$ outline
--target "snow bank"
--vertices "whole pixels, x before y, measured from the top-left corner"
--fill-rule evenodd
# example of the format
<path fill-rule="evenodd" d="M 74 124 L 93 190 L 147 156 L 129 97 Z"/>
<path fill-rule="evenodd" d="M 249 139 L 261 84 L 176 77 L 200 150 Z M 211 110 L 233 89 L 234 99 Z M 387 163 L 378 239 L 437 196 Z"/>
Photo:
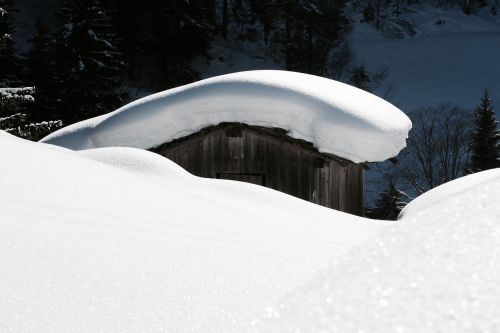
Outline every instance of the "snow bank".
<path fill-rule="evenodd" d="M 496 170 L 460 179 L 446 189 L 438 188 L 428 193 L 432 197 L 436 191 L 441 201 L 418 214 L 409 214 L 371 241 L 344 257 L 283 299 L 267 311 L 267 315 L 255 325 L 253 332 L 419 332 L 500 332 L 499 310 L 500 306 L 500 270 L 499 265 L 500 239 L 500 179 Z"/>
<path fill-rule="evenodd" d="M 0 331 L 65 332 L 69 331 L 136 332 L 154 331 L 181 332 L 234 332 L 242 329 L 263 309 L 312 276 L 318 269 L 386 227 L 387 223 L 376 223 L 309 203 L 270 189 L 245 183 L 198 178 L 191 175 L 165 158 L 146 151 L 129 148 L 107 148 L 76 152 L 55 146 L 25 141 L 0 131 L 0 277 Z"/>
<path fill-rule="evenodd" d="M 405 146 L 411 123 L 407 116 L 391 104 L 367 92 L 332 80 L 310 75 L 286 71 L 265 70 L 235 73 L 203 80 L 198 82 L 152 95 L 133 102 L 111 113 L 69 126 L 46 137 L 42 141 L 76 150 L 112 146 L 122 146 L 148 149 L 168 141 L 188 135 L 205 127 L 225 122 L 240 122 L 252 125 L 282 128 L 288 130 L 290 136 L 311 142 L 322 152 L 331 153 L 356 162 L 381 161 L 394 156 Z"/>
<path fill-rule="evenodd" d="M 468 190 L 476 187 L 483 183 L 500 181 L 500 169 L 493 169 L 477 173 L 445 183 L 421 195 L 410 202 L 402 211 L 399 218 L 408 217 L 423 211 L 428 208 L 441 203 L 456 195 Z"/>

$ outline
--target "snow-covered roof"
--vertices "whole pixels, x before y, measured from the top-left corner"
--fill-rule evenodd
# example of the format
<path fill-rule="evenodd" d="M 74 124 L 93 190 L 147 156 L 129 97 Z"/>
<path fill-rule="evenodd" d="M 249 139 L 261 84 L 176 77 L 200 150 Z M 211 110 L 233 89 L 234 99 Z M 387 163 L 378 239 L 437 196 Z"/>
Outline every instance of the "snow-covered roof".
<path fill-rule="evenodd" d="M 405 146 L 411 122 L 407 116 L 396 107 L 382 99 L 367 92 L 333 80 L 300 73 L 274 70 L 261 70 L 235 73 L 211 78 L 155 94 L 135 101 L 111 113 L 68 126 L 46 137 L 41 141 L 77 150 L 113 146 L 122 146 L 148 149 L 198 131 L 206 127 L 224 122 L 236 122 L 262 126 L 284 128 L 291 137 L 311 142 L 321 152 L 330 153 L 356 162 L 381 161 L 394 156 Z"/>

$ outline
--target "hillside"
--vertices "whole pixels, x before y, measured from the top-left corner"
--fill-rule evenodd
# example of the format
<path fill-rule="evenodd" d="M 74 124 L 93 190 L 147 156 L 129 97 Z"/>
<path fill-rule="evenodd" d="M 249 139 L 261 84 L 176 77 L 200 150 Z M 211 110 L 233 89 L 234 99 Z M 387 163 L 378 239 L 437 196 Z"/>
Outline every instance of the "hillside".
<path fill-rule="evenodd" d="M 376 31 L 372 25 L 357 23 L 350 37 L 352 43 L 358 54 L 359 59 L 372 68 L 382 66 L 388 68 L 388 76 L 377 92 L 406 111 L 411 111 L 417 108 L 431 106 L 441 102 L 449 102 L 468 108 L 476 107 L 485 88 L 489 89 L 496 105 L 500 105 L 500 62 L 500 17 L 491 15 L 486 9 L 477 15 L 466 16 L 461 10 L 442 10 L 431 8 L 416 9 L 402 15 L 401 20 L 407 20 L 413 23 L 416 35 L 399 38 L 389 38 L 382 33 Z"/>
<path fill-rule="evenodd" d="M 349 14 L 354 27 L 348 38 L 358 61 L 365 64 L 372 70 L 383 67 L 388 69 L 388 75 L 376 92 L 380 96 L 387 99 L 408 112 L 417 108 L 430 106 L 440 102 L 449 102 L 469 108 L 476 107 L 483 90 L 488 87 L 494 101 L 500 99 L 500 65 L 500 16 L 492 16 L 486 7 L 477 13 L 466 16 L 461 9 L 437 9 L 431 6 L 416 5 L 401 14 L 391 26 L 389 32 L 376 31 L 374 24 L 362 23 L 362 15 L 355 13 Z M 200 57 L 193 61 L 192 68 L 204 78 L 245 70 L 262 69 L 279 69 L 284 67 L 267 50 L 263 42 L 235 42 L 238 27 L 234 24 L 229 24 L 228 41 L 224 41 L 221 37 L 214 38 L 210 45 L 210 60 Z M 15 38 L 19 52 L 24 53 L 29 47 L 28 41 L 31 37 L 39 13 L 50 24 L 54 24 L 54 13 L 61 0 L 14 0 L 17 9 Z M 157 87 L 138 82 L 140 89 L 147 91 L 156 91 Z M 408 33 L 408 22 L 412 32 Z M 397 23 L 406 22 L 403 26 Z"/>

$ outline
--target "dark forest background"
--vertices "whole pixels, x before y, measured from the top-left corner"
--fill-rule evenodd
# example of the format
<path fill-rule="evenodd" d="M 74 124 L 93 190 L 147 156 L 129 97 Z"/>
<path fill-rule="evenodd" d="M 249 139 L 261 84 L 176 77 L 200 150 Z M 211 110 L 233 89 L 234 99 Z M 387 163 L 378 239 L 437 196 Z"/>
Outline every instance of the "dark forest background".
<path fill-rule="evenodd" d="M 210 51 L 213 40 L 222 40 L 230 46 L 239 48 L 256 43 L 265 48 L 267 57 L 275 62 L 275 68 L 303 72 L 340 80 L 372 92 L 386 74 L 385 69 L 369 72 L 362 63 L 357 63 L 347 38 L 351 28 L 353 13 L 362 13 L 363 20 L 379 28 L 384 19 L 400 15 L 402 8 L 421 2 L 414 0 L 213 0 L 148 0 L 62 0 L 56 10 L 56 22 L 48 22 L 47 15 L 40 14 L 36 19 L 36 28 L 30 40 L 29 52 L 18 53 L 12 37 L 15 30 L 14 19 L 17 11 L 14 0 L 0 0 L 0 37 L 0 87 L 34 86 L 34 103 L 30 103 L 25 112 L 32 121 L 59 120 L 65 125 L 109 112 L 129 101 L 127 87 L 146 86 L 151 93 L 196 81 L 201 77 L 192 67 L 193 59 L 209 62 L 221 56 Z M 487 4 L 486 0 L 441 0 L 440 5 L 459 6 L 467 13 Z M 3 107 L 1 117 L 13 111 Z"/>

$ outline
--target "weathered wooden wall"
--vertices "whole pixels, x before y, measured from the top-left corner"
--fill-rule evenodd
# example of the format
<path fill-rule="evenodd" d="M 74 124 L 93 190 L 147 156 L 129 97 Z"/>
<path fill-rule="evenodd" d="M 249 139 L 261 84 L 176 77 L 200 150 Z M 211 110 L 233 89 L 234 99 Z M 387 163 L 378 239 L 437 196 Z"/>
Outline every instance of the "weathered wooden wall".
<path fill-rule="evenodd" d="M 211 127 L 189 136 L 157 147 L 152 150 L 170 159 L 197 176 L 212 178 L 221 178 L 245 181 L 266 186 L 321 205 L 358 215 L 363 215 L 363 170 L 361 166 L 331 155 L 319 153 L 310 143 L 288 137 L 283 130 L 258 127 L 231 123 Z"/>

